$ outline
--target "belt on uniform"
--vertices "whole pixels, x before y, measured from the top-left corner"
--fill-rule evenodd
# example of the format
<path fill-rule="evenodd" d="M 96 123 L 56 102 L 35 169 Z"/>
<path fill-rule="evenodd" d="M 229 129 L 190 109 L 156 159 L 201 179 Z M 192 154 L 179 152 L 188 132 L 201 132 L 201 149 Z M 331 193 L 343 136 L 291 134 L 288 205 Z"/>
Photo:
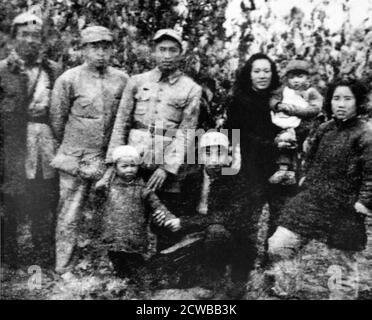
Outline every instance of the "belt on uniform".
<path fill-rule="evenodd" d="M 38 123 L 47 124 L 48 124 L 49 121 L 48 116 L 44 115 L 45 116 L 35 116 L 37 117 L 32 116 L 28 116 L 28 122 Z"/>
<path fill-rule="evenodd" d="M 133 128 L 134 129 L 136 129 L 150 132 L 152 136 L 153 135 L 157 135 L 173 137 L 176 136 L 178 129 L 169 128 L 169 129 L 160 128 L 153 125 L 148 126 L 139 121 L 135 121 Z"/>

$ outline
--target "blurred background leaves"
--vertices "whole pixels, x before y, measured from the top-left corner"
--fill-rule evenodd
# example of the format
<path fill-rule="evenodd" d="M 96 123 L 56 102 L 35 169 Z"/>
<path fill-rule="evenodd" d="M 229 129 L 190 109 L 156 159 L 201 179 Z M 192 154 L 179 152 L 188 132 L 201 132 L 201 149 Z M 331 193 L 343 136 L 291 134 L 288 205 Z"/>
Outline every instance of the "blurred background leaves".
<path fill-rule="evenodd" d="M 49 58 L 59 62 L 65 70 L 82 62 L 79 47 L 79 32 L 87 26 L 97 24 L 109 27 L 115 34 L 115 47 L 112 64 L 130 74 L 137 74 L 153 67 L 151 40 L 156 30 L 163 28 L 174 28 L 182 32 L 185 43 L 185 56 L 183 69 L 198 82 L 213 93 L 213 97 L 209 103 L 209 110 L 214 121 L 223 116 L 233 84 L 237 68 L 243 64 L 251 54 L 260 51 L 265 52 L 279 64 L 279 70 L 283 70 L 288 60 L 295 58 L 304 58 L 313 63 L 313 82 L 323 93 L 327 83 L 339 75 L 363 78 L 369 85 L 372 81 L 372 23 L 367 18 L 363 24 L 355 28 L 349 21 L 350 4 L 348 0 L 342 1 L 345 20 L 341 28 L 336 32 L 330 30 L 326 23 L 328 0 L 308 0 L 313 4 L 310 15 L 304 13 L 300 6 L 294 7 L 283 17 L 278 15 L 272 7 L 270 0 L 265 1 L 264 5 L 256 6 L 257 0 L 244 0 L 240 2 L 240 14 L 242 19 L 234 21 L 235 26 L 227 26 L 231 30 L 226 30 L 226 10 L 232 0 L 132 0 L 128 1 L 112 0 L 37 0 L 0 0 L 0 58 L 5 58 L 11 46 L 9 39 L 12 19 L 19 13 L 30 10 L 43 18 L 46 23 L 44 34 L 46 38 L 44 52 Z"/>

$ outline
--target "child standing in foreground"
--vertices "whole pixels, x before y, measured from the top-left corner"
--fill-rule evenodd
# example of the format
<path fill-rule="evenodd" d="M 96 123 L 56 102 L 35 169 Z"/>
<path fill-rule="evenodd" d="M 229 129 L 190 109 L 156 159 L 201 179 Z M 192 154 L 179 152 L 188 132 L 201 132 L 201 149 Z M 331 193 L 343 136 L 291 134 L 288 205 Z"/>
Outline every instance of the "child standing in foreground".
<path fill-rule="evenodd" d="M 160 201 L 153 191 L 147 189 L 142 179 L 138 175 L 139 164 L 141 160 L 136 148 L 129 146 L 120 146 L 115 149 L 113 153 L 113 160 L 115 164 L 115 173 L 112 179 L 103 217 L 102 243 L 115 270 L 119 276 L 130 276 L 136 268 L 143 265 L 152 256 L 156 253 L 156 237 L 150 230 L 150 225 L 153 214 L 163 213 L 165 217 L 165 221 L 172 220 L 174 217 Z"/>
<path fill-rule="evenodd" d="M 275 184 L 291 185 L 296 184 L 295 172 L 296 168 L 298 146 L 302 144 L 305 139 L 308 132 L 306 132 L 307 122 L 317 116 L 322 109 L 323 98 L 319 92 L 314 88 L 310 86 L 310 66 L 306 61 L 300 60 L 293 60 L 288 64 L 285 76 L 286 80 L 285 86 L 279 89 L 273 97 L 270 102 L 272 122 L 282 130 L 276 138 L 275 142 L 279 150 L 279 154 L 277 162 L 279 169 L 270 177 L 269 182 Z"/>

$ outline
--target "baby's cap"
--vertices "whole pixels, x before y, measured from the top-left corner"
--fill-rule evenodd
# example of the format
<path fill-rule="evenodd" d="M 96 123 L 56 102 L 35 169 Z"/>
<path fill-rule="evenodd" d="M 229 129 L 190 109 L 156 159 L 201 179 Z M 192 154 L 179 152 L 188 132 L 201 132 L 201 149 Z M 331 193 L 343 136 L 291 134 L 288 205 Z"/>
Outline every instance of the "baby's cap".
<path fill-rule="evenodd" d="M 203 134 L 200 141 L 200 147 L 203 148 L 209 146 L 222 146 L 228 150 L 229 146 L 229 142 L 228 137 L 224 134 L 220 132 L 206 132 L 208 133 Z"/>
<path fill-rule="evenodd" d="M 129 162 L 133 162 L 137 164 L 138 166 L 141 162 L 141 157 L 139 153 L 135 147 L 127 145 L 123 145 L 125 146 L 119 146 L 114 149 L 112 155 L 113 162 L 115 163 L 119 160 L 126 160 Z"/>
<path fill-rule="evenodd" d="M 304 60 L 296 59 L 290 61 L 287 66 L 285 72 L 286 76 L 289 72 L 300 71 L 301 71 L 308 74 L 310 73 L 311 66 L 310 68 L 310 63 Z"/>

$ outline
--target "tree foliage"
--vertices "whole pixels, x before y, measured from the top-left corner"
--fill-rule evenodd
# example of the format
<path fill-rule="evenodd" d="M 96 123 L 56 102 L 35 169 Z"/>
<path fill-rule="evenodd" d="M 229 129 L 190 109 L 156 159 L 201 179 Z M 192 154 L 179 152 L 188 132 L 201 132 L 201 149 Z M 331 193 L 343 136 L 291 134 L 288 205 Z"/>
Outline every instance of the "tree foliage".
<path fill-rule="evenodd" d="M 293 7 L 285 18 L 278 17 L 270 5 L 270 1 L 266 1 L 264 6 L 257 7 L 254 0 L 242 0 L 240 8 L 243 19 L 239 23 L 238 32 L 227 37 L 224 25 L 226 8 L 231 0 L 133 0 L 129 1 L 111 0 L 13 0 L 9 1 L 1 0 L 0 5 L 0 59 L 7 55 L 10 45 L 9 37 L 12 19 L 21 12 L 31 10 L 40 15 L 46 23 L 45 31 L 45 54 L 50 58 L 60 62 L 65 69 L 81 63 L 79 40 L 79 32 L 87 26 L 97 24 L 110 28 L 114 32 L 115 46 L 112 62 L 114 66 L 124 69 L 128 74 L 137 74 L 154 66 L 151 54 L 151 40 L 156 30 L 163 28 L 174 28 L 182 32 L 185 44 L 184 70 L 198 82 L 211 90 L 214 95 L 211 112 L 215 118 L 223 114 L 234 80 L 237 66 L 241 66 L 251 54 L 260 51 L 267 53 L 279 64 L 279 70 L 283 70 L 287 62 L 294 57 L 308 59 L 314 67 L 313 81 L 322 91 L 328 82 L 338 75 L 356 76 L 364 79 L 371 83 L 372 77 L 372 27 L 353 28 L 347 19 L 338 33 L 331 33 L 325 23 L 327 3 L 314 4 L 310 17 L 306 17 L 300 8 Z M 346 0 L 343 7 L 346 17 L 350 7 Z M 232 50 L 231 45 L 237 38 L 240 46 Z"/>

